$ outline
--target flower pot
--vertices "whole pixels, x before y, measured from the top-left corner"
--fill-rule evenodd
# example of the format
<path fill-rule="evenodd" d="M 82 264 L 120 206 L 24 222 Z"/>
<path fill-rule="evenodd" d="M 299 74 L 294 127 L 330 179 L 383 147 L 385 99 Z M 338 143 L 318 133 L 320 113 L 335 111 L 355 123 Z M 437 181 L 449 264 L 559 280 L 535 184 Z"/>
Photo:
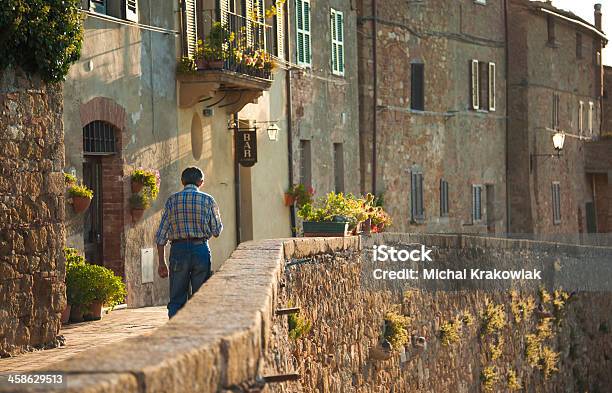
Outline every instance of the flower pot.
<path fill-rule="evenodd" d="M 100 302 L 95 302 L 91 304 L 90 304 L 89 308 L 87 312 L 84 317 L 84 319 L 89 320 L 100 320 L 102 317 L 102 310 L 103 304 Z"/>
<path fill-rule="evenodd" d="M 195 60 L 196 66 L 196 68 L 199 70 L 208 68 L 207 67 L 207 61 L 204 59 L 200 58 Z"/>
<path fill-rule="evenodd" d="M 303 224 L 304 237 L 343 237 L 349 235 L 348 226 L 348 222 L 315 222 L 305 221 Z"/>
<path fill-rule="evenodd" d="M 136 222 L 142 219 L 144 214 L 145 209 L 139 208 L 132 208 L 131 211 L 133 222 Z"/>
<path fill-rule="evenodd" d="M 71 305 L 67 303 L 64 309 L 61 314 L 61 322 L 62 324 L 66 324 L 69 322 L 71 311 Z"/>
<path fill-rule="evenodd" d="M 77 213 L 82 213 L 86 211 L 89 207 L 91 202 L 91 199 L 86 197 L 78 196 L 73 196 L 72 199 L 74 212 Z"/>
<path fill-rule="evenodd" d="M 294 204 L 295 200 L 295 199 L 291 194 L 287 193 L 285 193 L 284 196 L 284 202 L 285 206 L 290 206 Z"/>
<path fill-rule="evenodd" d="M 134 194 L 139 193 L 144 187 L 144 183 L 132 180 L 131 183 L 131 192 Z"/>
<path fill-rule="evenodd" d="M 70 315 L 70 319 L 69 317 L 70 322 L 83 322 L 83 315 L 82 306 L 80 305 L 75 305 L 71 306 Z"/>
<path fill-rule="evenodd" d="M 225 60 L 208 60 L 207 64 L 207 68 L 209 69 L 216 70 L 223 69 L 224 61 Z"/>

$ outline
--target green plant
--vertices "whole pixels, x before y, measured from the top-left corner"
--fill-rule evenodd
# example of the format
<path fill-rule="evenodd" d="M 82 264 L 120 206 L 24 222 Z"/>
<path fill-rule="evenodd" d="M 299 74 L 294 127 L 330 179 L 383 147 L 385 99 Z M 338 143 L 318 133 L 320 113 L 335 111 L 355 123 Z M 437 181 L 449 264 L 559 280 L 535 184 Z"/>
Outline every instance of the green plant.
<path fill-rule="evenodd" d="M 295 200 L 298 207 L 303 205 L 313 203 L 313 198 L 315 191 L 312 187 L 307 187 L 303 184 L 299 184 L 295 184 L 290 187 L 286 192 L 288 194 Z"/>
<path fill-rule="evenodd" d="M 554 310 L 554 314 L 559 322 L 562 317 L 565 310 L 565 306 L 567 302 L 570 297 L 568 293 L 564 291 L 560 290 L 553 290 L 552 302 Z"/>
<path fill-rule="evenodd" d="M 509 369 L 506 376 L 507 385 L 509 390 L 518 390 L 522 389 L 522 386 L 518 378 L 516 373 L 513 369 Z"/>
<path fill-rule="evenodd" d="M 541 369 L 544 375 L 545 379 L 548 379 L 553 372 L 559 371 L 557 366 L 559 358 L 559 353 L 555 352 L 549 347 L 546 346 L 542 348 L 540 357 L 539 359 L 538 368 Z"/>
<path fill-rule="evenodd" d="M 538 337 L 541 341 L 548 338 L 552 337 L 553 333 L 551 326 L 552 322 L 552 318 L 542 318 L 536 328 L 536 333 Z"/>
<path fill-rule="evenodd" d="M 93 191 L 86 186 L 82 184 L 77 184 L 70 186 L 68 190 L 68 194 L 73 197 L 84 197 L 90 199 L 94 198 L 93 197 Z"/>
<path fill-rule="evenodd" d="M 498 374 L 494 366 L 488 366 L 483 369 L 481 373 L 481 381 L 482 387 L 484 391 L 492 391 L 498 379 Z"/>
<path fill-rule="evenodd" d="M 394 350 L 396 350 L 408 343 L 409 339 L 408 328 L 411 322 L 410 318 L 403 315 L 395 311 L 392 310 L 385 313 L 384 319 L 385 321 L 385 325 L 383 336 L 391 345 Z"/>
<path fill-rule="evenodd" d="M 112 307 L 123 302 L 127 294 L 125 285 L 122 281 L 121 277 L 115 275 L 113 271 L 102 266 L 89 264 L 86 271 L 86 275 L 90 282 L 90 289 L 92 293 L 92 298 L 94 302 L 99 302 L 107 306 Z"/>
<path fill-rule="evenodd" d="M 137 183 L 143 184 L 145 190 L 144 190 L 150 200 L 154 200 L 158 197 L 160 182 L 160 175 L 158 171 L 148 169 L 138 168 L 131 173 L 131 181 Z"/>
<path fill-rule="evenodd" d="M 528 364 L 533 367 L 537 366 L 539 362 L 540 357 L 541 345 L 541 340 L 534 334 L 527 334 L 525 337 L 526 348 L 525 353 Z"/>
<path fill-rule="evenodd" d="M 132 194 L 130 198 L 130 206 L 134 209 L 146 209 L 150 207 L 151 205 L 151 199 L 148 195 L 147 193 L 141 192 L 140 193 Z"/>
<path fill-rule="evenodd" d="M 539 291 L 540 300 L 542 304 L 545 304 L 551 301 L 551 296 L 549 292 L 543 287 L 541 287 Z"/>
<path fill-rule="evenodd" d="M 70 65 L 79 59 L 83 38 L 82 19 L 79 11 L 81 4 L 81 0 L 2 0 L 0 4 L 0 24 L 2 33 L 0 37 L 0 71 L 10 65 L 22 68 L 27 72 L 38 74 L 47 82 L 58 82 L 63 80 L 68 73 Z"/>
<path fill-rule="evenodd" d="M 196 55 L 210 61 L 225 60 L 229 57 L 230 53 L 229 45 L 228 44 L 234 41 L 235 37 L 234 33 L 229 31 L 228 27 L 218 22 L 214 22 L 208 35 L 204 41 L 199 40 Z"/>
<path fill-rule="evenodd" d="M 528 320 L 532 314 L 536 306 L 535 301 L 531 295 L 522 300 L 516 291 L 511 291 L 511 310 L 514 317 L 515 322 L 517 323 Z"/>
<path fill-rule="evenodd" d="M 181 74 L 187 74 L 194 73 L 197 69 L 195 61 L 191 58 L 190 57 L 182 56 L 177 65 L 177 72 Z"/>
<path fill-rule="evenodd" d="M 502 355 L 503 351 L 504 340 L 503 336 L 501 336 L 497 339 L 497 343 L 489 343 L 489 351 L 491 355 L 491 360 L 496 360 Z"/>
<path fill-rule="evenodd" d="M 68 186 L 73 185 L 78 183 L 78 181 L 77 177 L 73 175 L 68 173 L 64 173 L 64 180 L 66 185 Z"/>
<path fill-rule="evenodd" d="M 306 335 L 310 332 L 311 328 L 311 322 L 303 316 L 298 313 L 288 314 L 288 334 L 290 339 L 296 340 Z M 288 302 L 288 307 L 294 307 L 294 302 Z"/>
<path fill-rule="evenodd" d="M 447 346 L 455 343 L 460 340 L 460 334 L 462 321 L 460 319 L 456 319 L 452 321 L 447 321 L 442 323 L 440 329 L 440 338 L 443 345 Z"/>
<path fill-rule="evenodd" d="M 505 327 L 506 323 L 506 318 L 503 304 L 494 305 L 494 303 L 487 299 L 485 303 L 485 309 L 482 314 L 483 323 L 482 328 L 482 334 L 491 334 L 495 332 L 499 331 Z"/>

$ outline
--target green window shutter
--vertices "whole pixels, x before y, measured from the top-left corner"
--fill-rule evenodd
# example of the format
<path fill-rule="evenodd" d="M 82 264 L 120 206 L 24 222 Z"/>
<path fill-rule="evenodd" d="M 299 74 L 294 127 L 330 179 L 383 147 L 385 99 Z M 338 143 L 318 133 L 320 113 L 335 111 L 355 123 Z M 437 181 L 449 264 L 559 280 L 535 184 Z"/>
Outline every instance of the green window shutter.
<path fill-rule="evenodd" d="M 307 66 L 311 66 L 311 42 L 310 19 L 310 0 L 296 0 L 296 13 L 297 47 L 297 61 L 299 65 Z"/>
<path fill-rule="evenodd" d="M 344 57 L 343 24 L 343 14 L 339 11 L 336 18 L 337 22 L 337 28 L 338 52 L 337 59 L 338 57 L 338 69 L 341 74 L 344 74 Z"/>
<path fill-rule="evenodd" d="M 344 53 L 343 30 L 343 13 L 332 8 L 330 18 L 331 39 L 332 43 L 331 47 L 332 53 L 332 73 L 338 75 L 344 75 Z"/>

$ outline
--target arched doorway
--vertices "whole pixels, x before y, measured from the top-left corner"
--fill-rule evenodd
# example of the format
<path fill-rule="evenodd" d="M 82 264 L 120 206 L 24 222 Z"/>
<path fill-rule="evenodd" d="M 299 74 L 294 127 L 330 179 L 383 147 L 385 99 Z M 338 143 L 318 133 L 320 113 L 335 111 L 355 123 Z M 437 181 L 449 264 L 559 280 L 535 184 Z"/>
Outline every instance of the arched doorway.
<path fill-rule="evenodd" d="M 122 254 L 123 214 L 123 170 L 120 146 L 120 130 L 111 123 L 100 120 L 95 120 L 86 124 L 83 128 L 83 182 L 94 191 L 94 197 L 88 211 L 85 216 L 83 235 L 85 256 L 88 261 L 111 268 L 117 275 L 124 276 L 124 270 Z"/>

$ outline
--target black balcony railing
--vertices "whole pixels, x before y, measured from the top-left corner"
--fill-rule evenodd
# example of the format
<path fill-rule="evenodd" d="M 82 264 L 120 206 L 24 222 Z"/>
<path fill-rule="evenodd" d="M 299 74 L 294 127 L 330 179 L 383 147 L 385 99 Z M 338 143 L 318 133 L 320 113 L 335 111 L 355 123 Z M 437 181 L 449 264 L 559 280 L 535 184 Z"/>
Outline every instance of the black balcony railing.
<path fill-rule="evenodd" d="M 190 29 L 190 23 L 184 23 L 183 33 L 185 46 L 184 55 L 194 59 L 198 70 L 227 70 L 264 79 L 271 80 L 273 64 L 271 53 L 276 46 L 274 29 L 268 24 L 264 18 L 254 15 L 247 17 L 230 12 L 220 12 L 216 10 L 194 10 L 196 29 Z"/>

